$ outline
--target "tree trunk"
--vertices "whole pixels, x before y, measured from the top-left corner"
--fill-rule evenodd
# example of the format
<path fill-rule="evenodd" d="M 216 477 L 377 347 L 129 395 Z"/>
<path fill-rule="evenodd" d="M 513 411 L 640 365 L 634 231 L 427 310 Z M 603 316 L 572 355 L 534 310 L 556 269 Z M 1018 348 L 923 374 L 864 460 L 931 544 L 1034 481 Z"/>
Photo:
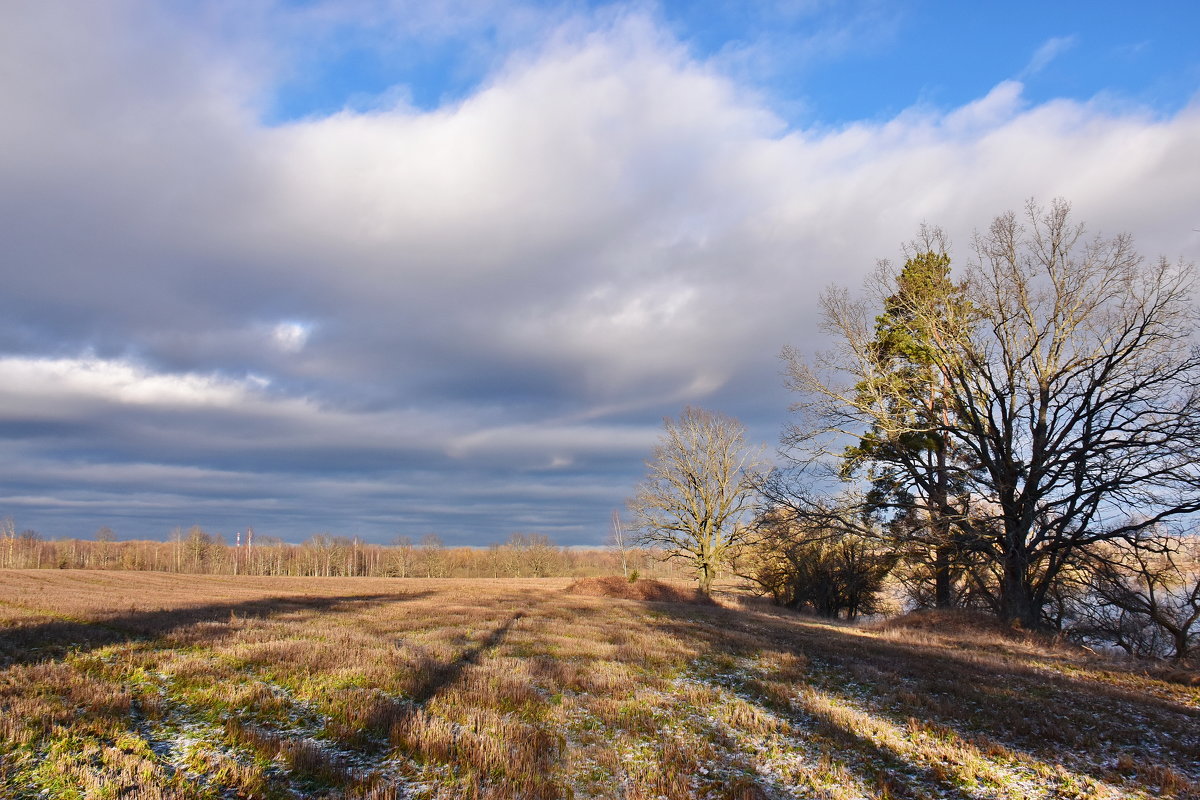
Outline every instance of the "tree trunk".
<path fill-rule="evenodd" d="M 935 548 L 934 570 L 935 586 L 935 607 L 939 609 L 945 609 L 953 607 L 951 571 L 951 546 L 943 545 Z"/>
<path fill-rule="evenodd" d="M 936 451 L 937 461 L 930 507 L 930 512 L 937 543 L 935 550 L 935 607 L 939 609 L 947 609 L 953 606 L 951 571 L 951 564 L 954 554 L 950 540 L 951 532 L 945 515 L 949 490 L 948 466 L 944 440 L 939 437 Z M 942 410 L 942 424 L 948 426 L 949 422 L 948 413 Z M 931 385 L 930 412 L 935 408 L 935 399 Z"/>
<path fill-rule="evenodd" d="M 1175 661 L 1181 661 L 1190 657 L 1189 627 L 1184 626 L 1175 629 L 1172 633 L 1174 641 L 1174 646 L 1175 650 L 1174 657 Z"/>
<path fill-rule="evenodd" d="M 714 571 L 711 565 L 707 563 L 700 564 L 699 581 L 699 589 L 703 594 L 707 595 L 711 594 L 711 586 L 714 575 Z"/>
<path fill-rule="evenodd" d="M 1042 627 L 1042 617 L 1040 605 L 1036 599 L 1028 578 L 1028 563 L 1024 553 L 1008 553 L 1004 559 L 1004 568 L 1001 589 L 1001 616 L 1004 621 L 1011 624 L 1016 623 L 1027 629 L 1034 630 Z"/>

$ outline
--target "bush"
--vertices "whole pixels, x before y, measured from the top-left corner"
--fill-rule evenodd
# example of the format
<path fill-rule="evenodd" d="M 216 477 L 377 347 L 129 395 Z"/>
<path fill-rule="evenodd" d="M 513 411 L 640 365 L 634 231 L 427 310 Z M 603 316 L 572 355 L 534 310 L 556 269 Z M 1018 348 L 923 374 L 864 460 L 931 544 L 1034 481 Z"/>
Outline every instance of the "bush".
<path fill-rule="evenodd" d="M 823 616 L 853 619 L 860 615 L 879 613 L 882 609 L 880 594 L 886 577 L 897 561 L 896 555 L 880 547 L 877 542 L 857 534 L 804 524 L 789 519 L 770 522 L 761 528 L 762 534 L 749 549 L 742 565 L 742 575 L 753 582 L 778 605 L 812 611 Z"/>

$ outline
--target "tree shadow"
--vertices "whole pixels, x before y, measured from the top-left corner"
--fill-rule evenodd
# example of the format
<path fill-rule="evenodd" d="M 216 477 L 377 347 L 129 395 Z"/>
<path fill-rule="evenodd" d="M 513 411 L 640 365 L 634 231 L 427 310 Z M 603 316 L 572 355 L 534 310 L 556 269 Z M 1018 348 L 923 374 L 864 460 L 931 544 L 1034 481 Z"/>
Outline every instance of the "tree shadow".
<path fill-rule="evenodd" d="M 452 661 L 437 665 L 433 665 L 427 669 L 427 675 L 407 697 L 412 707 L 424 707 L 441 692 L 455 682 L 467 667 L 478 664 L 481 657 L 485 652 L 501 644 L 507 636 L 513 625 L 525 616 L 523 612 L 517 612 L 488 634 L 482 641 L 467 649 Z"/>
<path fill-rule="evenodd" d="M 673 636 L 697 643 L 708 657 L 749 656 L 768 649 L 800 653 L 810 660 L 809 672 L 796 686 L 808 685 L 832 697 L 845 696 L 889 724 L 904 727 L 909 717 L 950 730 L 963 742 L 995 743 L 1017 754 L 1051 765 L 1059 765 L 1104 783 L 1122 779 L 1104 766 L 1126 755 L 1142 765 L 1161 765 L 1197 774 L 1183 766 L 1200 764 L 1200 709 L 1127 686 L 1110 686 L 1100 680 L 1055 673 L 1033 662 L 865 636 L 851 628 L 842 629 L 807 618 L 776 613 L 657 603 L 643 605 L 654 612 L 651 625 Z M 843 737 L 854 750 L 872 753 L 903 781 L 906 774 L 936 783 L 946 791 L 960 792 L 941 772 L 918 765 L 901 753 L 828 718 L 815 722 L 831 738 Z"/>
<path fill-rule="evenodd" d="M 62 659 L 69 653 L 87 652 L 104 647 L 134 642 L 151 642 L 200 623 L 230 623 L 234 620 L 252 618 L 269 619 L 291 613 L 340 614 L 381 603 L 416 600 L 434 593 L 428 591 L 399 594 L 367 594 L 336 596 L 283 595 L 233 602 L 214 603 L 167 609 L 132 611 L 91 619 L 56 619 L 28 624 L 20 623 L 0 629 L 0 668 L 15 664 L 28 664 Z M 27 609 L 34 614 L 49 616 L 55 612 Z"/>

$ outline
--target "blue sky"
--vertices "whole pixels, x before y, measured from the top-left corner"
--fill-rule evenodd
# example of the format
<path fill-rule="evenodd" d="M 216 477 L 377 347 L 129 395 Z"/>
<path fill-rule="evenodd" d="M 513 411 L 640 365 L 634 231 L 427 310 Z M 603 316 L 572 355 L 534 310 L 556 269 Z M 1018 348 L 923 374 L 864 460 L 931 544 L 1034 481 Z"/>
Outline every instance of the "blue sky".
<path fill-rule="evenodd" d="M 223 534 L 247 527 L 297 542 L 318 531 L 382 540 L 437 532 L 450 544 L 488 544 L 518 531 L 546 533 L 563 544 L 597 544 L 641 475 L 664 418 L 694 404 L 742 418 L 753 440 L 773 448 L 792 402 L 780 376 L 780 348 L 822 349 L 816 296 L 831 283 L 852 287 L 927 221 L 947 228 L 957 264 L 970 260 L 970 233 L 1031 198 L 1067 197 L 1094 232 L 1131 232 L 1146 256 L 1200 260 L 1200 57 L 1193 40 L 1200 14 L 1192 3 L 911 3 L 617 4 L 313 0 L 303 3 L 114 1 L 106 4 L 28 3 L 0 7 L 0 274 L 0 516 L 49 536 L 88 536 L 107 525 L 123 537 L 157 537 L 194 523 Z"/>
<path fill-rule="evenodd" d="M 765 94 L 772 106 L 794 126 L 833 125 L 889 117 L 916 104 L 950 108 L 979 97 L 1004 78 L 1023 80 L 1030 103 L 1062 97 L 1080 99 L 1107 96 L 1115 103 L 1135 103 L 1169 114 L 1191 101 L 1200 80 L 1200 64 L 1193 38 L 1200 12 L 1195 3 L 1096 3 L 814 2 L 745 4 L 676 2 L 659 4 L 521 4 L 523 14 L 543 14 L 547 20 L 569 20 L 574 15 L 601 21 L 619 13 L 645 13 L 699 60 L 708 62 Z M 373 106 L 398 93 L 425 111 L 458 101 L 477 88 L 509 47 L 534 44 L 538 27 L 508 30 L 502 10 L 493 17 L 472 18 L 460 27 L 386 33 L 352 19 L 323 32 L 319 45 L 297 55 L 293 71 L 275 87 L 268 116 L 277 121 Z"/>

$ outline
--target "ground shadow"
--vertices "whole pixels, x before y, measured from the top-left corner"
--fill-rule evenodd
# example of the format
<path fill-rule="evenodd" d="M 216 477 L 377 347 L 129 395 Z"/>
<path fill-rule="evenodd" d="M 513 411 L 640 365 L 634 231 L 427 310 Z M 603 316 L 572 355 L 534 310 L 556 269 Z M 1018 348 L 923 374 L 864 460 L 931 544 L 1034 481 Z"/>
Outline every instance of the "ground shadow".
<path fill-rule="evenodd" d="M 524 612 L 518 612 L 507 619 L 477 644 L 469 648 L 452 661 L 434 666 L 427 670 L 427 676 L 409 695 L 407 699 L 415 707 L 422 707 L 426 705 L 443 690 L 453 684 L 467 667 L 478 664 L 481 657 L 485 652 L 501 644 L 513 626 L 524 617 Z"/>
<path fill-rule="evenodd" d="M 289 613 L 308 612 L 335 614 L 358 610 L 367 605 L 416 600 L 434 592 L 419 592 L 362 594 L 337 596 L 286 595 L 157 610 L 131 611 L 91 620 L 59 619 L 17 624 L 0 629 L 0 668 L 13 664 L 26 664 L 60 659 L 69 653 L 87 652 L 99 648 L 138 641 L 153 641 L 186 627 L 205 622 L 230 622 L 235 619 L 256 618 L 268 619 Z M 34 614 L 53 615 L 53 610 L 29 609 Z"/>
<path fill-rule="evenodd" d="M 1192 780 L 1200 778 L 1195 767 L 1200 761 L 1200 709 L 1128 687 L 1108 685 L 1099 680 L 1060 674 L 1027 662 L 860 635 L 856 630 L 825 624 L 799 615 L 646 602 L 651 625 L 678 638 L 698 643 L 707 656 L 750 655 L 769 649 L 800 653 L 812 662 L 805 682 L 822 692 L 848 695 L 891 724 L 904 726 L 909 717 L 953 730 L 962 741 L 990 740 L 1045 764 L 1061 764 L 1065 754 L 1075 751 L 1102 758 L 1066 759 L 1067 768 L 1101 781 L 1121 780 L 1106 766 L 1126 755 L 1139 765 L 1157 764 L 1188 772 Z M 953 788 L 941 778 L 887 747 L 827 720 L 818 720 L 829 736 L 842 735 L 860 752 L 873 752 L 883 763 L 901 765 L 906 773 L 930 778 L 945 789 Z"/>

